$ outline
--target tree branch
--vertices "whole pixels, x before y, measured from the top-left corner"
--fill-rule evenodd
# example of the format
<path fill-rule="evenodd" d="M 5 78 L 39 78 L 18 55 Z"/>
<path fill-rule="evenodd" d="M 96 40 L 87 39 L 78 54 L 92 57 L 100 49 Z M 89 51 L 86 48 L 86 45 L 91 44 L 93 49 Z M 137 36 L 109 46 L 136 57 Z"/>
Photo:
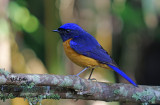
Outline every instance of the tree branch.
<path fill-rule="evenodd" d="M 43 99 L 74 99 L 95 100 L 99 100 L 108 102 L 113 101 L 129 102 L 148 103 L 160 103 L 160 86 L 144 86 L 140 85 L 136 87 L 130 84 L 116 83 L 113 84 L 109 83 L 98 82 L 84 79 L 76 77 L 77 76 L 62 76 L 58 75 L 40 74 L 11 74 L 6 72 L 2 70 L 0 70 L 0 93 L 1 91 L 0 98 L 4 100 L 17 97 L 21 97 L 26 98 L 29 100 L 33 101 L 33 100 L 37 102 Z"/>

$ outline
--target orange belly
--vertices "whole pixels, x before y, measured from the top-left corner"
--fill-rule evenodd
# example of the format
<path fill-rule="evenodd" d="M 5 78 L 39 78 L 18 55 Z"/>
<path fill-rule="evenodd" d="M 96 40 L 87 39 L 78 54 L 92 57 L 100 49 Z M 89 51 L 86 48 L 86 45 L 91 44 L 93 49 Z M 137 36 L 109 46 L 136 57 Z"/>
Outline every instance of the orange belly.
<path fill-rule="evenodd" d="M 75 63 L 80 66 L 83 67 L 99 67 L 99 66 L 104 68 L 108 68 L 109 67 L 105 64 L 102 64 L 96 60 L 85 56 L 80 54 L 79 54 L 73 50 L 70 46 L 70 41 L 73 39 L 70 39 L 68 40 L 64 42 L 63 41 L 63 46 L 66 54 L 69 58 L 70 59 Z"/>

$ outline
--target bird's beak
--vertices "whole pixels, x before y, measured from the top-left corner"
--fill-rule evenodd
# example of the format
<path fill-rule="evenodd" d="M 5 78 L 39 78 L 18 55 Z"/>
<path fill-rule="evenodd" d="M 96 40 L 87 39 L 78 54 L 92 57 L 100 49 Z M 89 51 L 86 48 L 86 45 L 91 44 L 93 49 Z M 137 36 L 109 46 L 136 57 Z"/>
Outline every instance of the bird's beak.
<path fill-rule="evenodd" d="M 51 30 L 54 32 L 60 32 L 57 30 Z"/>

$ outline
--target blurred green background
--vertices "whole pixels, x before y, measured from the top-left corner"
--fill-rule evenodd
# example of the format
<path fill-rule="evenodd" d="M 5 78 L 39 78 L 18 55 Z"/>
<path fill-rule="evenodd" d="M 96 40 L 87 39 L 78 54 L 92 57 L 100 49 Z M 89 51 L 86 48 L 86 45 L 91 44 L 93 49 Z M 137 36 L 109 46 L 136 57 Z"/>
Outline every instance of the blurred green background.
<path fill-rule="evenodd" d="M 158 0 L 88 0 L 9 0 L 0 0 L 0 67 L 14 73 L 35 73 L 42 74 L 47 73 L 61 75 L 68 75 L 75 74 L 81 71 L 83 69 L 72 63 L 65 55 L 62 46 L 62 41 L 57 33 L 53 33 L 52 30 L 57 28 L 62 24 L 71 22 L 79 25 L 94 36 L 99 42 L 109 53 L 125 73 L 139 84 L 148 85 L 160 85 L 159 79 L 160 71 L 160 1 Z M 63 104 L 68 105 L 118 105 L 121 103 L 113 102 L 108 103 L 100 101 L 87 101 L 79 100 L 75 102 L 74 100 L 62 100 L 58 101 L 52 100 L 45 100 L 41 102 L 44 105 L 59 105 Z M 108 82 L 119 82 L 128 83 L 127 81 L 112 71 L 98 68 L 93 72 L 93 78 L 95 78 L 99 81 Z M 26 100 L 19 98 L 8 100 L 5 102 L 0 102 L 0 104 L 13 105 L 28 105 Z M 87 78 L 90 71 L 87 71 L 80 76 L 83 78 Z M 131 105 L 131 103 L 127 104 Z"/>

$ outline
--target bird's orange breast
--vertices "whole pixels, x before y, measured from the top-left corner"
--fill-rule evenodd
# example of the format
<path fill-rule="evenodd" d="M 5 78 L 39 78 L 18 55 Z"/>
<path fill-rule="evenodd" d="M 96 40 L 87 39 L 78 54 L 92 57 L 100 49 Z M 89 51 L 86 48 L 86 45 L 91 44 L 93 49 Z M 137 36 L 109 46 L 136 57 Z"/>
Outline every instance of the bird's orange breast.
<path fill-rule="evenodd" d="M 109 67 L 105 64 L 102 64 L 97 61 L 97 60 L 87 57 L 83 55 L 79 54 L 70 47 L 70 41 L 73 39 L 70 39 L 68 40 L 64 42 L 63 41 L 63 46 L 66 54 L 69 58 L 70 59 L 75 63 L 80 66 L 83 67 L 94 67 L 98 66 L 106 68 L 107 68 Z"/>
<path fill-rule="evenodd" d="M 70 39 L 68 40 L 64 42 L 63 41 L 63 46 L 66 54 L 69 58 L 70 59 L 75 63 L 80 66 L 85 67 L 92 67 L 100 65 L 99 64 L 99 62 L 93 59 L 80 54 L 79 54 L 73 50 L 70 46 L 70 41 L 73 39 Z"/>

